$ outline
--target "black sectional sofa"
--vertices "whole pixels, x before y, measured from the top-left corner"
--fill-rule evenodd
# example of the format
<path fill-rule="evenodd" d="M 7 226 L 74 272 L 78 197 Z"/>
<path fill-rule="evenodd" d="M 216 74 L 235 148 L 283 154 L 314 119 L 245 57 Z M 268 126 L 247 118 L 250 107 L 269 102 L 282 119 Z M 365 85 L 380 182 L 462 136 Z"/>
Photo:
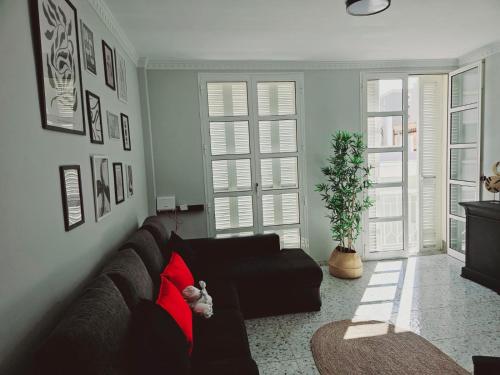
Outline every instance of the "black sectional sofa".
<path fill-rule="evenodd" d="M 214 302 L 214 316 L 208 320 L 193 318 L 194 346 L 191 358 L 191 374 L 226 374 L 251 375 L 260 373 L 251 355 L 243 319 L 280 314 L 319 310 L 321 306 L 319 290 L 322 279 L 321 268 L 305 253 L 299 249 L 280 250 L 279 236 L 272 234 L 220 239 L 200 239 L 186 240 L 194 256 L 189 263 L 196 281 L 205 280 Z M 57 375 L 69 374 L 116 375 L 139 373 L 131 329 L 134 307 L 142 300 L 155 301 L 160 282 L 160 275 L 167 262 L 162 252 L 169 239 L 169 234 L 160 217 L 154 216 L 146 219 L 142 227 L 131 236 L 67 311 L 58 325 L 36 354 L 35 373 Z"/>

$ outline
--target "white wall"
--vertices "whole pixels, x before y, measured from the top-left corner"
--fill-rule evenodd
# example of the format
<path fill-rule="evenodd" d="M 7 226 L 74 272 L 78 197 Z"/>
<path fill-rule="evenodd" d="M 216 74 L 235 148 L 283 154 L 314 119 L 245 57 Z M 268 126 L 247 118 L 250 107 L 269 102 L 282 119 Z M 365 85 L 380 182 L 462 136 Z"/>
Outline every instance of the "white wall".
<path fill-rule="evenodd" d="M 93 276 L 102 262 L 142 221 L 147 214 L 145 166 L 137 71 L 131 60 L 127 60 L 128 104 L 119 103 L 115 93 L 104 85 L 101 43 L 103 37 L 113 48 L 119 46 L 87 1 L 72 1 L 78 9 L 78 14 L 94 32 L 98 73 L 97 78 L 82 70 L 84 87 L 100 96 L 103 113 L 108 110 L 118 113 L 123 112 L 129 115 L 132 151 L 124 152 L 121 141 L 110 141 L 107 135 L 107 126 L 104 120 L 105 145 L 90 144 L 89 134 L 82 136 L 42 130 L 27 0 L 1 0 L 0 5 L 0 289 L 0 374 L 6 374 L 29 363 L 29 353 L 52 328 L 69 302 L 83 284 Z M 112 162 L 121 162 L 133 165 L 135 188 L 135 196 L 116 207 L 113 195 L 111 215 L 95 223 L 89 154 L 107 154 Z M 79 164 L 81 169 L 86 224 L 66 233 L 64 229 L 58 167 L 65 164 Z M 120 47 L 122 56 L 127 56 Z M 114 185 L 110 176 L 112 190 Z"/>
<path fill-rule="evenodd" d="M 487 177 L 492 175 L 491 167 L 494 162 L 500 161 L 500 71 L 500 53 L 486 58 L 485 65 L 484 108 L 483 129 L 483 172 Z M 493 199 L 493 194 L 483 189 L 483 200 L 488 200 Z M 499 193 L 496 198 L 499 199 Z"/>

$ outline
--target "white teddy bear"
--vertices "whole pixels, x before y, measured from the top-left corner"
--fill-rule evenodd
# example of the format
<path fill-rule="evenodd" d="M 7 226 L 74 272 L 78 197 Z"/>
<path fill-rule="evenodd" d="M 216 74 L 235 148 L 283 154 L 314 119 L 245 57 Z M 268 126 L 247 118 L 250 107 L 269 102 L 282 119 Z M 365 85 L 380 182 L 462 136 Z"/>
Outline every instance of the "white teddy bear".
<path fill-rule="evenodd" d="M 207 319 L 213 315 L 213 306 L 212 297 L 208 293 L 206 289 L 206 284 L 204 281 L 200 281 L 199 283 L 201 290 L 193 286 L 189 286 L 184 289 L 182 293 L 184 298 L 188 303 L 194 312 L 196 314 L 202 316 Z"/>

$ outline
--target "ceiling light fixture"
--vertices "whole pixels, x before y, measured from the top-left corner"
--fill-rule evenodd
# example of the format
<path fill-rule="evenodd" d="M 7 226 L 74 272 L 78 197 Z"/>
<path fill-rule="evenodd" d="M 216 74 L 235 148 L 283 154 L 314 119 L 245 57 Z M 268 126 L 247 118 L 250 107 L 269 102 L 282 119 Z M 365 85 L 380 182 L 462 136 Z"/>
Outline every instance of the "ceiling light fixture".
<path fill-rule="evenodd" d="M 381 12 L 387 9 L 391 5 L 391 0 L 346 0 L 346 9 L 348 14 L 355 16 L 364 16 L 373 15 Z"/>

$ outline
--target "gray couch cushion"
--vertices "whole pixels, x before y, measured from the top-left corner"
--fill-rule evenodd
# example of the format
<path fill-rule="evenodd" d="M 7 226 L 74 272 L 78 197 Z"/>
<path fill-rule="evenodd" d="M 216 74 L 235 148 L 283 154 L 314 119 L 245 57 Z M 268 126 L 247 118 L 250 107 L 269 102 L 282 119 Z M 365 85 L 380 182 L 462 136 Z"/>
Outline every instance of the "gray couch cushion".
<path fill-rule="evenodd" d="M 153 216 L 146 218 L 141 228 L 148 230 L 152 234 L 155 239 L 161 251 L 167 243 L 169 236 L 169 231 L 162 221 L 162 219 L 158 216 Z"/>
<path fill-rule="evenodd" d="M 144 264 L 141 259 L 133 249 L 124 249 L 116 254 L 104 268 L 102 273 L 108 275 L 120 291 L 127 304 L 131 309 L 142 299 L 152 300 L 154 291 L 153 282 Z"/>
<path fill-rule="evenodd" d="M 89 285 L 66 313 L 62 320 L 49 337 L 37 355 L 37 373 L 56 375 L 65 375 L 69 374 L 120 375 L 128 373 L 130 356 L 128 352 L 128 344 L 129 326 L 131 322 L 131 313 L 118 289 L 107 276 L 102 275 Z"/>
<path fill-rule="evenodd" d="M 158 290 L 160 283 L 160 275 L 166 265 L 165 259 L 163 257 L 154 238 L 151 233 L 144 229 L 140 229 L 131 236 L 121 248 L 121 250 L 131 248 L 138 254 L 149 273 L 153 281 L 155 287 L 155 291 Z"/>

